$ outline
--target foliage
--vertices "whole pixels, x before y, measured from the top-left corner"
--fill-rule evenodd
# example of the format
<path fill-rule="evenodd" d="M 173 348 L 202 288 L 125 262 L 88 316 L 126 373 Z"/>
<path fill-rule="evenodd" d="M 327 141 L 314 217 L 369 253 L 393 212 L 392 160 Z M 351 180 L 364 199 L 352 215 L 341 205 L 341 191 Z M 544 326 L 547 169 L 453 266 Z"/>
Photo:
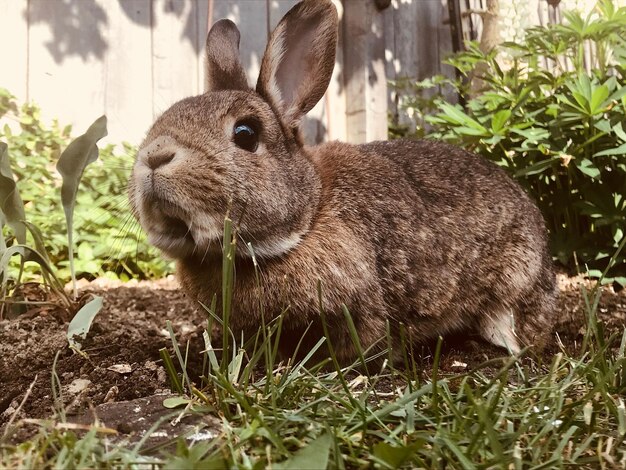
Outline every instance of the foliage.
<path fill-rule="evenodd" d="M 74 267 L 72 260 L 73 247 L 72 242 L 72 222 L 78 188 L 85 166 L 97 159 L 98 153 L 96 142 L 106 134 L 106 119 L 104 115 L 92 125 L 87 133 L 72 141 L 61 155 L 57 166 L 62 176 L 62 198 L 67 221 L 67 235 L 74 294 L 71 300 L 65 291 L 50 261 L 41 233 L 38 228 L 26 220 L 23 202 L 16 185 L 10 163 L 6 144 L 0 141 L 0 173 L 2 185 L 0 189 L 0 234 L 6 222 L 14 234 L 14 241 L 10 245 L 6 244 L 4 236 L 0 237 L 0 319 L 4 318 L 5 309 L 15 313 L 31 304 L 36 305 L 49 304 L 57 306 L 73 317 L 67 335 L 70 346 L 78 351 L 81 345 L 74 339 L 75 335 L 84 338 L 88 332 L 94 317 L 101 310 L 103 303 L 101 297 L 87 295 L 90 300 L 78 297 Z M 32 301 L 22 294 L 22 290 L 28 289 L 22 281 L 25 264 L 30 261 L 38 265 L 43 282 L 42 288 L 52 294 L 43 302 Z M 11 275 L 11 261 L 15 256 L 20 260 L 16 276 Z M 27 231 L 32 235 L 33 245 L 27 245 Z M 53 301 L 53 297 L 60 299 L 59 305 Z"/>
<path fill-rule="evenodd" d="M 145 278 L 161 277 L 171 271 L 171 266 L 149 245 L 130 212 L 127 200 L 126 183 L 132 165 L 134 150 L 130 145 L 124 144 L 124 154 L 116 154 L 114 146 L 109 145 L 100 150 L 100 158 L 86 169 L 82 183 L 82 190 L 77 193 L 74 226 L 77 247 L 76 270 L 79 277 L 93 278 L 99 276 L 113 277 L 125 280 L 132 277 Z M 13 171 L 16 177 L 18 190 L 24 202 L 26 219 L 42 232 L 46 249 L 52 265 L 58 268 L 58 276 L 65 281 L 70 280 L 69 256 L 63 207 L 59 193 L 61 178 L 54 168 L 61 150 L 69 144 L 71 127 L 61 128 L 56 121 L 49 127 L 42 122 L 40 110 L 34 104 L 25 104 L 19 110 L 11 94 L 0 88 L 0 115 L 15 120 L 19 130 L 13 131 L 7 124 L 0 132 L 0 138 L 8 143 Z M 27 266 L 27 274 L 34 275 L 33 269 Z"/>
<path fill-rule="evenodd" d="M 427 125 L 416 129 L 417 136 L 429 130 L 431 138 L 442 139 L 480 153 L 506 169 L 522 183 L 538 202 L 551 233 L 553 254 L 564 264 L 574 268 L 576 258 L 589 266 L 591 275 L 598 275 L 624 235 L 626 227 L 626 94 L 626 8 L 616 8 L 610 0 L 598 2 L 595 11 L 585 18 L 575 12 L 564 13 L 565 23 L 528 29 L 521 44 L 506 43 L 487 54 L 481 52 L 475 43 L 468 44 L 467 50 L 447 61 L 466 77 L 482 69 L 483 88 L 478 95 L 472 94 L 467 81 L 454 81 L 440 76 L 413 85 L 413 92 L 444 85 L 453 88 L 466 103 L 465 108 L 447 101 L 440 95 L 435 100 L 409 99 L 406 110 L 409 115 L 431 113 L 425 117 Z M 625 282 L 623 258 L 613 273 L 621 284 Z"/>

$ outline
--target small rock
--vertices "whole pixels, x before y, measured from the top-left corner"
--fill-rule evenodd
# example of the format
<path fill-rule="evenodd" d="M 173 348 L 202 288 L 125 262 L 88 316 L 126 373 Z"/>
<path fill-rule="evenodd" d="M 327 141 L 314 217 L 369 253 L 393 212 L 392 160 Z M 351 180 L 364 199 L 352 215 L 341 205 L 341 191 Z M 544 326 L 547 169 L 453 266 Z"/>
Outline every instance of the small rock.
<path fill-rule="evenodd" d="M 75 396 L 79 394 L 88 388 L 92 383 L 89 379 L 74 379 L 70 384 L 65 387 L 65 393 L 71 396 Z"/>
<path fill-rule="evenodd" d="M 122 364 L 116 364 L 111 366 L 107 368 L 107 370 L 121 374 L 128 374 L 132 372 L 132 368 L 130 364 L 124 363 L 120 363 Z"/>
<path fill-rule="evenodd" d="M 119 392 L 119 388 L 116 386 L 112 386 L 107 392 L 104 398 L 103 402 L 106 403 L 110 403 L 116 401 Z"/>

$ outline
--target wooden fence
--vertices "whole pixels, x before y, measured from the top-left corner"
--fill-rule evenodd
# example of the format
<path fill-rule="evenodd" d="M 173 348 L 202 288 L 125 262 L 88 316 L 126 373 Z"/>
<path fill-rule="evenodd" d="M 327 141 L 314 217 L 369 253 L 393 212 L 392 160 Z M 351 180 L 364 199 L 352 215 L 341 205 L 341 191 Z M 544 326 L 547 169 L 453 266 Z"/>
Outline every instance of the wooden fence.
<path fill-rule="evenodd" d="M 73 124 L 76 132 L 82 132 L 93 119 L 104 113 L 109 117 L 110 142 L 128 141 L 137 145 L 155 117 L 178 99 L 203 92 L 203 48 L 208 25 L 224 16 L 238 23 L 241 33 L 241 55 L 251 83 L 256 79 L 268 34 L 296 0 L 0 0 L 0 87 L 8 88 L 21 101 L 32 100 L 40 105 L 46 118 L 57 117 L 60 122 Z M 389 8 L 378 11 L 375 0 L 335 0 L 342 20 L 336 68 L 328 93 L 305 121 L 307 141 L 312 142 L 337 139 L 358 142 L 385 138 L 387 134 L 387 115 L 396 113 L 398 101 L 387 81 L 405 77 L 421 79 L 439 73 L 451 75 L 453 71 L 440 63 L 452 50 L 447 0 L 393 0 Z M 551 14 L 546 0 L 500 0 L 506 39 L 514 39 L 523 26 L 540 23 Z M 482 0 L 460 0 L 464 8 L 480 9 Z M 565 3 L 589 5 L 593 0 L 562 0 Z M 480 18 L 474 13 L 471 18 L 480 31 Z"/>
<path fill-rule="evenodd" d="M 203 48 L 208 24 L 224 16 L 238 23 L 242 34 L 241 55 L 251 83 L 255 81 L 268 34 L 295 0 L 0 0 L 0 55 L 3 59 L 0 87 L 8 88 L 21 101 L 32 100 L 40 105 L 46 118 L 57 117 L 60 122 L 73 124 L 76 132 L 82 132 L 91 120 L 106 112 L 109 119 L 109 141 L 138 143 L 155 117 L 175 101 L 203 91 Z M 339 139 L 358 142 L 386 137 L 388 102 L 387 81 L 400 75 L 423 76 L 440 71 L 440 59 L 450 49 L 449 28 L 444 22 L 447 10 L 442 0 L 395 0 L 391 8 L 380 12 L 371 0 L 345 0 L 337 3 L 342 19 L 336 70 L 327 95 L 311 113 L 305 125 L 308 141 Z"/>

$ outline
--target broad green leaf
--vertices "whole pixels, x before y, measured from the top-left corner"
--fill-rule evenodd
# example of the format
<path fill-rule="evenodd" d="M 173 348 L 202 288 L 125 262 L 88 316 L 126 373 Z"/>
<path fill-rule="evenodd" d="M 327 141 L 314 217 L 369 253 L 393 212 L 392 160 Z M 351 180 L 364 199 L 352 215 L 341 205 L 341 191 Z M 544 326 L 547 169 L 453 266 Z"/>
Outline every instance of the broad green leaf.
<path fill-rule="evenodd" d="M 626 155 L 626 143 L 615 148 L 602 151 L 598 152 L 594 155 L 595 157 L 602 156 L 622 155 Z"/>
<path fill-rule="evenodd" d="M 484 128 L 483 130 L 465 126 L 460 126 L 455 128 L 456 133 L 472 136 L 485 136 L 490 134 Z"/>
<path fill-rule="evenodd" d="M 626 277 L 618 276 L 613 278 L 615 282 L 619 284 L 622 287 L 626 287 Z"/>
<path fill-rule="evenodd" d="M 307 446 L 299 450 L 284 462 L 278 463 L 273 465 L 273 469 L 287 470 L 316 469 L 323 470 L 327 468 L 329 460 L 330 449 L 332 441 L 330 434 L 324 434 L 317 438 Z"/>
<path fill-rule="evenodd" d="M 511 110 L 506 109 L 497 112 L 492 118 L 492 129 L 494 133 L 498 133 L 504 126 L 510 117 L 511 115 Z"/>
<path fill-rule="evenodd" d="M 611 123 L 607 120 L 601 120 L 594 123 L 594 127 L 599 130 L 605 133 L 610 133 L 612 129 L 611 127 Z"/>
<path fill-rule="evenodd" d="M 609 88 L 605 85 L 601 85 L 593 90 L 592 96 L 590 102 L 590 113 L 593 115 L 597 114 L 603 111 L 606 108 L 603 105 L 605 101 L 609 95 Z"/>
<path fill-rule="evenodd" d="M 608 99 L 609 102 L 618 102 L 623 99 L 626 95 L 626 87 L 624 86 L 619 86 L 618 88 Z"/>
<path fill-rule="evenodd" d="M 584 97 L 586 102 L 588 102 L 591 100 L 592 92 L 592 82 L 587 74 L 581 73 L 578 78 L 578 83 L 577 81 L 578 88 Z"/>
<path fill-rule="evenodd" d="M 587 105 L 586 107 L 587 102 L 583 95 L 572 90 L 572 95 L 576 100 L 576 104 L 572 101 L 566 96 L 562 94 L 557 94 L 556 96 L 558 101 L 576 110 L 583 115 L 588 115 Z"/>
<path fill-rule="evenodd" d="M 618 122 L 612 129 L 619 138 L 624 142 L 626 142 L 626 131 L 625 133 L 622 126 L 622 122 Z M 609 122 L 607 121 L 602 121 L 605 122 Z"/>
<path fill-rule="evenodd" d="M 599 179 L 601 172 L 590 160 L 585 158 L 575 163 L 577 168 L 584 174 L 594 179 Z"/>
<path fill-rule="evenodd" d="M 540 140 L 547 139 L 550 135 L 547 129 L 540 128 L 522 129 L 516 128 L 512 128 L 510 132 L 518 134 L 524 137 L 530 141 L 536 143 Z"/>
<path fill-rule="evenodd" d="M 12 229 L 19 244 L 26 244 L 26 228 L 24 225 L 25 216 L 23 203 L 17 189 L 16 183 L 14 179 L 10 164 L 7 145 L 0 141 L 0 210 L 4 216 L 3 218 Z M 0 230 L 3 228 L 0 223 Z"/>
<path fill-rule="evenodd" d="M 68 230 L 68 242 L 70 269 L 74 288 L 74 296 L 77 297 L 76 281 L 73 252 L 73 212 L 80 181 L 87 165 L 95 161 L 98 157 L 98 148 L 96 144 L 99 140 L 107 135 L 106 122 L 106 116 L 102 116 L 91 125 L 86 133 L 72 141 L 61 155 L 57 164 L 57 169 L 63 179 L 61 194 Z"/>
<path fill-rule="evenodd" d="M 516 172 L 515 175 L 516 177 L 533 175 L 541 173 L 552 166 L 555 162 L 560 161 L 560 157 L 553 157 L 548 159 L 540 161 L 532 165 L 526 167 Z"/>
<path fill-rule="evenodd" d="M 441 107 L 447 117 L 448 117 L 457 123 L 474 129 L 481 132 L 486 133 L 487 131 L 482 125 L 473 119 L 461 110 L 452 105 L 446 103 L 442 103 Z"/>
<path fill-rule="evenodd" d="M 79 351 L 81 350 L 81 345 L 76 338 L 85 339 L 89 331 L 94 318 L 101 309 L 103 305 L 103 298 L 95 295 L 94 298 L 82 307 L 76 314 L 68 326 L 67 337 L 70 347 Z"/>
<path fill-rule="evenodd" d="M 78 258 L 86 261 L 91 260 L 94 258 L 94 254 L 90 244 L 91 243 L 85 242 L 78 244 L 77 252 Z"/>

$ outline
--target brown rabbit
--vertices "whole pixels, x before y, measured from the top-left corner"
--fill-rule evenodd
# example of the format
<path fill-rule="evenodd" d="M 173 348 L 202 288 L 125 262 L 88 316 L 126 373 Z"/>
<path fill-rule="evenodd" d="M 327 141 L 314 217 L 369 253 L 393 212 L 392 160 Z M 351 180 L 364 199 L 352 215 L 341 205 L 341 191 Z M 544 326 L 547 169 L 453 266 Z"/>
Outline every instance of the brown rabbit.
<path fill-rule="evenodd" d="M 355 145 L 336 142 L 304 148 L 299 132 L 300 121 L 325 93 L 334 67 L 338 22 L 336 10 L 330 0 L 303 0 L 286 14 L 269 39 L 256 89 L 250 88 L 238 56 L 239 32 L 233 23 L 224 19 L 215 24 L 207 36 L 207 93 L 177 102 L 156 121 L 139 150 L 130 185 L 130 201 L 151 242 L 177 261 L 178 278 L 190 297 L 209 304 L 214 295 L 221 292 L 221 239 L 226 212 L 237 222 L 240 237 L 254 249 L 261 280 L 259 286 L 250 250 L 240 248 L 237 253 L 231 329 L 254 335 L 262 323 L 260 304 L 268 318 L 285 311 L 280 347 L 289 356 L 307 329 L 303 347 L 311 346 L 323 335 L 317 285 L 321 280 L 323 304 L 330 330 L 330 339 L 343 363 L 353 360 L 356 353 L 341 309 L 344 304 L 350 311 L 364 349 L 384 337 L 389 322 L 392 337 L 399 341 L 401 324 L 415 344 L 453 333 L 479 334 L 488 341 L 516 353 L 525 345 L 544 346 L 555 319 L 555 282 L 542 216 L 525 192 L 498 167 L 475 155 L 439 142 L 402 140 Z"/>

